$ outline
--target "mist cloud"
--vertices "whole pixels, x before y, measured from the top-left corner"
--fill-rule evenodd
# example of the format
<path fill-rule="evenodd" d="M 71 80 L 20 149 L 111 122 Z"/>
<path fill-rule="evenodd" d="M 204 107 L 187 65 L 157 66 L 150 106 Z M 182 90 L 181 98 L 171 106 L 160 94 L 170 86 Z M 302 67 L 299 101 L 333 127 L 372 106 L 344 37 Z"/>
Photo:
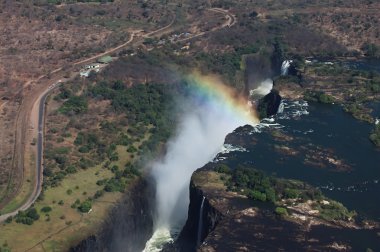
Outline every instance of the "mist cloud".
<path fill-rule="evenodd" d="M 243 107 L 244 102 L 230 102 L 237 97 L 224 87 L 212 86 L 218 90 L 205 96 L 201 89 L 193 91 L 186 99 L 179 102 L 178 106 L 182 107 L 181 111 L 185 111 L 180 118 L 180 122 L 177 128 L 177 134 L 168 142 L 166 155 L 162 159 L 151 166 L 151 173 L 156 183 L 156 208 L 155 233 L 150 241 L 147 242 L 147 248 L 143 251 L 160 251 L 152 248 L 155 243 L 154 239 L 159 240 L 164 238 L 159 235 L 168 236 L 169 232 L 174 230 L 179 231 L 186 222 L 189 202 L 189 189 L 190 179 L 193 172 L 213 159 L 222 148 L 226 135 L 234 130 L 238 127 L 248 124 L 252 124 L 252 113 L 249 113 L 248 107 Z M 235 106 L 241 106 L 236 109 Z M 245 111 L 248 113 L 241 113 Z"/>
<path fill-rule="evenodd" d="M 189 202 L 189 184 L 191 175 L 196 169 L 201 167 L 214 158 L 217 153 L 221 150 L 226 135 L 238 127 L 250 123 L 247 119 L 237 117 L 230 108 L 226 108 L 223 102 L 216 99 L 211 99 L 203 102 L 196 102 L 193 100 L 185 102 L 187 107 L 183 110 L 187 111 L 182 117 L 176 136 L 169 142 L 167 153 L 163 159 L 152 166 L 152 174 L 156 182 L 157 217 L 156 224 L 156 228 L 166 228 L 171 229 L 178 226 L 182 227 L 187 217 L 187 210 Z"/>

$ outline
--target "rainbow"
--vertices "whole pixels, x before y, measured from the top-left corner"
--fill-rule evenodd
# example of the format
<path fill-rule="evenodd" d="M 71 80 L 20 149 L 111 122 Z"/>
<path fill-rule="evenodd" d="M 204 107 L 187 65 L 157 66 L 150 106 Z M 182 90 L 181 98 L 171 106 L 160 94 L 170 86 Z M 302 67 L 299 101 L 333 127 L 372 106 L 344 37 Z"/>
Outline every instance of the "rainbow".
<path fill-rule="evenodd" d="M 255 110 L 247 98 L 241 94 L 238 94 L 235 89 L 230 87 L 225 84 L 216 76 L 207 75 L 207 76 L 199 74 L 198 72 L 194 72 L 191 74 L 186 76 L 185 78 L 190 85 L 190 89 L 195 95 L 199 102 L 203 103 L 209 106 L 215 106 L 231 117 L 231 119 L 235 119 L 240 121 L 246 124 L 255 125 L 259 123 L 259 119 L 258 118 Z"/>

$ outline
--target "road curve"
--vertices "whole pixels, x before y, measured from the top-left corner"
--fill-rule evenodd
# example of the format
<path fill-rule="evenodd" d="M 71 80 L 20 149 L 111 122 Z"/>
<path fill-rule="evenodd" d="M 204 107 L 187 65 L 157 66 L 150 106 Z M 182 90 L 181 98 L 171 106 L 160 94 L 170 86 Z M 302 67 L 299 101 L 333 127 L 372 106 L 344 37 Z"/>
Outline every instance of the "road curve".
<path fill-rule="evenodd" d="M 192 36 L 182 39 L 177 40 L 176 42 L 183 42 L 188 41 L 193 39 L 204 35 L 226 27 L 230 27 L 236 24 L 236 17 L 232 14 L 230 13 L 226 10 L 218 8 L 212 8 L 206 10 L 215 12 L 219 13 L 224 14 L 227 18 L 226 22 L 220 26 L 210 31 L 206 31 L 195 34 Z"/>
<path fill-rule="evenodd" d="M 16 215 L 20 210 L 25 210 L 29 208 L 35 201 L 38 197 L 41 191 L 42 185 L 42 176 L 43 166 L 42 162 L 43 156 L 43 142 L 44 144 L 43 137 L 44 123 L 45 105 L 48 95 L 57 87 L 46 90 L 38 100 L 37 99 L 38 105 L 37 103 L 38 109 L 38 131 L 37 144 L 36 142 L 37 148 L 37 158 L 36 167 L 37 171 L 36 176 L 36 183 L 35 188 L 32 194 L 29 198 L 21 207 L 14 211 L 0 216 L 0 222 L 5 221 L 9 217 Z"/>
<path fill-rule="evenodd" d="M 0 215 L 0 223 L 4 221 L 9 217 L 14 216 L 21 210 L 26 210 L 35 202 L 41 192 L 43 177 L 42 173 L 43 171 L 43 144 L 44 118 L 46 98 L 58 85 L 50 86 L 44 89 L 29 109 L 30 109 L 28 118 L 21 118 L 21 124 L 17 128 L 24 126 L 21 130 L 23 134 L 19 134 L 18 138 L 21 138 L 18 146 L 15 140 L 15 150 L 14 157 L 14 161 L 17 157 L 19 163 L 23 164 L 22 160 L 24 157 L 23 153 L 24 149 L 21 151 L 16 151 L 22 147 L 22 142 L 26 141 L 27 129 L 26 125 L 28 125 L 32 109 L 36 104 L 38 107 L 38 129 L 37 144 L 36 181 L 33 192 L 24 204 L 14 211 L 10 213 Z M 112 53 L 132 43 L 135 38 L 135 33 L 132 33 L 130 39 L 126 42 L 114 48 L 109 49 L 107 51 L 77 62 L 72 63 L 72 66 L 76 66 L 90 62 L 98 58 Z M 169 24 L 164 27 L 155 30 L 144 35 L 143 38 L 147 38 L 155 35 L 159 33 L 165 33 L 172 26 L 177 16 L 173 13 L 173 18 Z M 40 81 L 47 77 L 47 75 L 41 75 L 36 80 L 27 82 L 19 91 L 20 93 L 25 88 L 33 83 Z M 52 74 L 58 73 L 64 69 L 61 67 L 50 72 L 50 76 Z M 0 108 L 1 108 L 7 103 L 3 103 Z"/>
<path fill-rule="evenodd" d="M 227 19 L 226 23 L 222 25 L 222 27 L 226 27 L 226 26 L 230 27 L 234 25 L 235 25 L 237 20 L 235 16 L 226 10 L 219 8 L 212 8 L 208 10 L 216 12 L 223 14 L 225 14 L 227 18 Z"/>
<path fill-rule="evenodd" d="M 43 151 L 44 139 L 43 141 L 45 105 L 48 95 L 60 85 L 51 85 L 44 89 L 35 101 L 29 112 L 33 110 L 33 106 L 38 105 L 38 129 L 37 144 L 36 181 L 33 193 L 23 205 L 11 213 L 0 215 L 0 223 L 4 221 L 9 217 L 14 216 L 21 210 L 26 210 L 35 202 L 41 192 L 43 177 L 42 173 L 43 171 Z M 72 67 L 90 62 L 98 58 L 112 53 L 132 43 L 135 37 L 135 33 L 132 33 L 130 39 L 126 42 L 114 48 L 110 49 L 105 52 L 96 55 L 80 61 L 72 63 Z M 236 18 L 226 10 L 215 8 L 213 8 L 208 10 L 221 13 L 227 15 L 227 21 L 222 25 L 218 29 L 228 26 L 229 27 L 233 26 L 236 22 Z M 167 32 L 164 30 L 169 30 L 175 21 L 177 15 L 173 14 L 173 19 L 168 25 L 146 34 L 141 37 L 146 38 L 156 35 L 161 32 Z M 40 81 L 48 75 L 41 75 L 34 81 L 28 81 L 23 88 L 25 88 L 34 82 Z M 57 73 L 63 70 L 62 66 L 49 73 L 52 74 Z M 27 125 L 31 114 L 30 112 L 26 122 L 22 120 L 22 126 Z M 205 32 L 183 40 L 183 41 L 204 35 Z M 21 141 L 26 141 L 26 132 L 22 132 L 22 137 Z M 24 155 L 19 155 L 19 157 L 24 158 Z M 24 131 L 27 131 L 26 126 Z M 2 104 L 2 107 L 6 104 Z"/>

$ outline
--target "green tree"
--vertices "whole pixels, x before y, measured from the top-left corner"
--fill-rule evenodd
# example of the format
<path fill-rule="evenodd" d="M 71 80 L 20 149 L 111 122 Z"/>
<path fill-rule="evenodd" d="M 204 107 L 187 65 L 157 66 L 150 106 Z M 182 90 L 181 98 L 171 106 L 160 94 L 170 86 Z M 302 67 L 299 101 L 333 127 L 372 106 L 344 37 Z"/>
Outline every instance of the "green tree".
<path fill-rule="evenodd" d="M 282 207 L 276 207 L 275 209 L 275 213 L 281 216 L 289 215 L 288 214 L 287 209 Z"/>
<path fill-rule="evenodd" d="M 92 205 L 91 201 L 87 200 L 83 202 L 78 206 L 78 210 L 83 213 L 87 213 L 91 210 L 92 206 Z"/>
<path fill-rule="evenodd" d="M 50 206 L 46 206 L 42 208 L 41 207 L 41 212 L 47 213 L 51 211 L 52 211 L 52 208 Z"/>
<path fill-rule="evenodd" d="M 253 199 L 256 200 L 264 202 L 267 200 L 266 195 L 265 193 L 261 193 L 260 191 L 254 190 L 249 192 L 248 197 Z"/>

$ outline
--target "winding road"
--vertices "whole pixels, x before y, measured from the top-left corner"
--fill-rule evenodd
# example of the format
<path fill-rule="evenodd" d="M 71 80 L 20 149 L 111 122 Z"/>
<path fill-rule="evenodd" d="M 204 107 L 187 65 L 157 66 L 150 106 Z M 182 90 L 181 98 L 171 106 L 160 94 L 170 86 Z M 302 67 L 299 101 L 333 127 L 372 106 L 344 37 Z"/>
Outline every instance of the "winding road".
<path fill-rule="evenodd" d="M 225 23 L 224 23 L 220 26 L 210 31 L 201 32 L 192 36 L 182 39 L 175 41 L 178 42 L 183 42 L 188 41 L 193 39 L 204 35 L 208 33 L 213 32 L 220 29 L 227 27 L 231 27 L 236 24 L 236 17 L 232 14 L 225 10 L 218 8 L 212 8 L 207 10 L 219 13 L 224 14 L 226 18 L 227 19 Z"/>
<path fill-rule="evenodd" d="M 37 127 L 34 131 L 33 135 L 37 136 L 37 141 L 35 149 L 36 157 L 36 179 L 34 189 L 32 193 L 22 205 L 12 212 L 0 215 L 0 222 L 5 221 L 8 217 L 15 216 L 19 211 L 28 209 L 35 201 L 38 197 L 41 191 L 43 178 L 42 172 L 43 170 L 43 147 L 44 141 L 43 137 L 44 127 L 44 121 L 45 103 L 48 96 L 59 85 L 51 84 L 49 80 L 44 81 L 44 79 L 48 79 L 48 75 L 41 75 L 35 80 L 26 82 L 18 92 L 20 93 L 29 86 L 34 86 L 35 89 L 33 94 L 29 97 L 25 97 L 18 111 L 15 130 L 15 142 L 12 166 L 13 167 L 12 172 L 21 172 L 23 176 L 25 152 L 27 147 L 28 137 L 28 128 L 30 122 L 37 121 Z M 116 47 L 110 49 L 104 52 L 79 61 L 72 64 L 71 69 L 74 71 L 73 67 L 83 65 L 92 62 L 98 58 L 111 54 L 131 44 L 136 39 L 136 35 L 133 31 L 128 41 Z M 170 23 L 164 27 L 158 29 L 141 36 L 144 38 L 166 34 L 171 31 L 170 29 L 176 18 L 174 14 Z M 62 72 L 63 68 L 61 67 L 50 72 L 49 75 L 55 74 L 57 75 Z M 49 83 L 50 85 L 41 86 L 38 82 Z M 1 109 L 6 106 L 7 102 L 1 104 L 0 110 Z M 33 118 L 33 114 L 37 114 L 37 118 Z M 142 38 L 139 42 L 140 43 L 144 42 Z M 33 110 L 37 110 L 37 113 L 33 113 Z M 68 81 L 74 77 L 64 80 Z"/>
<path fill-rule="evenodd" d="M 34 190 L 25 202 L 15 210 L 6 214 L 0 215 L 0 223 L 4 221 L 9 217 L 14 216 L 21 210 L 26 210 L 35 202 L 41 192 L 43 177 L 43 167 L 44 127 L 45 102 L 48 96 L 54 90 L 62 83 L 70 80 L 78 74 L 77 72 L 73 77 L 63 80 L 57 80 L 52 84 L 48 77 L 48 74 L 39 76 L 36 80 L 26 82 L 24 86 L 18 91 L 21 92 L 31 85 L 34 90 L 27 98 L 25 95 L 17 115 L 15 133 L 15 142 L 12 166 L 12 172 L 21 172 L 24 177 L 24 154 L 27 148 L 27 144 L 31 136 L 37 136 L 37 142 L 33 150 L 36 154 L 36 176 Z M 74 71 L 74 67 L 83 65 L 92 62 L 98 58 L 104 56 L 109 55 L 129 45 L 133 42 L 140 44 L 147 38 L 154 36 L 160 36 L 171 32 L 171 27 L 174 23 L 177 16 L 173 13 L 173 18 L 169 24 L 163 27 L 145 34 L 138 39 L 135 32 L 132 33 L 128 41 L 116 47 L 110 49 L 104 52 L 76 62 L 72 63 L 70 70 Z M 217 12 L 226 15 L 227 21 L 215 30 L 226 27 L 230 27 L 236 23 L 236 18 L 227 11 L 220 9 L 214 8 L 208 10 Z M 54 74 L 58 79 L 60 74 L 62 75 L 63 66 L 54 70 L 49 73 L 50 77 Z M 203 32 L 177 42 L 181 42 L 187 40 L 204 35 L 207 32 Z M 28 132 L 29 126 L 31 122 L 38 127 L 32 129 L 32 133 Z M 0 109 L 7 104 L 8 101 L 0 105 Z"/>

